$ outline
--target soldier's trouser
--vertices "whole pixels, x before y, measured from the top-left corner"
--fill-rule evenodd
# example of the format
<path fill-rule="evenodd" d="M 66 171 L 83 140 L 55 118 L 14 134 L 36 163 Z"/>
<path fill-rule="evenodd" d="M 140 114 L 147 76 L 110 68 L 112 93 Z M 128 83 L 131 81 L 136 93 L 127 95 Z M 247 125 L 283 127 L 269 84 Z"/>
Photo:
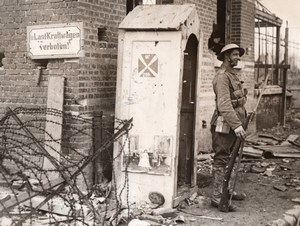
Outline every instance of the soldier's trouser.
<path fill-rule="evenodd" d="M 218 199 L 221 198 L 222 193 L 222 189 L 224 174 L 224 168 L 219 168 L 213 167 L 212 175 L 213 179 L 213 185 L 212 198 Z"/>
<path fill-rule="evenodd" d="M 230 130 L 229 134 L 223 134 L 215 132 L 215 126 L 211 126 L 212 140 L 212 146 L 214 153 L 213 170 L 212 175 L 213 173 L 213 195 L 212 193 L 213 198 L 220 198 L 222 193 L 222 187 L 226 164 L 228 163 L 233 147 L 237 138 L 233 130 Z"/>
<path fill-rule="evenodd" d="M 222 167 L 213 167 L 212 173 L 213 181 L 213 190 L 212 197 L 215 198 L 220 198 L 222 193 L 223 183 L 223 181 L 225 173 L 225 169 Z M 237 173 L 233 170 L 231 174 L 231 177 L 229 183 L 229 189 L 231 193 L 233 187 L 233 183 L 236 175 L 234 174 Z"/>

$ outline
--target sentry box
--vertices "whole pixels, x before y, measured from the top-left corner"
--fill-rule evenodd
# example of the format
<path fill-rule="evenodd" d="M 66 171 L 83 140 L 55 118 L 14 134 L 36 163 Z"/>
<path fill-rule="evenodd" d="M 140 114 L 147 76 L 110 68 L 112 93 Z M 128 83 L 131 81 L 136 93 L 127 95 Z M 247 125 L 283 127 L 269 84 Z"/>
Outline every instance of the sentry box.
<path fill-rule="evenodd" d="M 194 122 L 197 117 L 196 88 L 197 84 L 199 59 L 202 41 L 199 24 L 199 19 L 194 5 L 143 5 L 137 7 L 125 17 L 119 27 L 118 64 L 116 107 L 116 119 L 128 119 L 133 118 L 133 125 L 128 137 L 124 137 L 114 144 L 114 154 L 116 158 L 114 170 L 117 187 L 117 191 L 125 202 L 133 203 L 150 202 L 148 194 L 159 194 L 160 200 L 165 203 L 161 206 L 167 208 L 176 206 L 185 196 L 184 190 L 192 191 L 196 186 L 196 170 L 195 131 L 198 124 Z"/>

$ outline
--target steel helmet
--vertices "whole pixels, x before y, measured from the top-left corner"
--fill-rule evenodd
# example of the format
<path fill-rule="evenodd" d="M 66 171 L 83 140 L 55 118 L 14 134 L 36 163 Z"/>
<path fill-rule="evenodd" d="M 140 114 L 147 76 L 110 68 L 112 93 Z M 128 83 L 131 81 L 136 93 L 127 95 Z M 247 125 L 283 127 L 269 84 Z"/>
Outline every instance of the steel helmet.
<path fill-rule="evenodd" d="M 242 48 L 235 44 L 231 43 L 232 44 L 228 44 L 223 47 L 221 51 L 217 57 L 218 60 L 223 61 L 224 59 L 224 53 L 229 50 L 234 49 L 238 49 L 241 57 L 242 56 L 243 56 L 245 52 L 244 48 Z"/>

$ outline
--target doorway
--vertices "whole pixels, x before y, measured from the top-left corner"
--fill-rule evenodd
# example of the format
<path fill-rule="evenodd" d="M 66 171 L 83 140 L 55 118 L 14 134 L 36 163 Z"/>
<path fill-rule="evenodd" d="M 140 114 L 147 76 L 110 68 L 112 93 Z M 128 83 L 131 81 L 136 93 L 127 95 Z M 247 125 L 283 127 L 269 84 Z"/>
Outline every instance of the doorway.
<path fill-rule="evenodd" d="M 184 65 L 183 70 L 182 91 L 182 95 L 180 115 L 180 126 L 179 145 L 178 168 L 178 177 L 177 179 L 178 193 L 183 192 L 184 188 L 188 188 L 195 185 L 193 183 L 195 175 L 194 170 L 194 155 L 195 117 L 196 95 L 197 66 L 198 45 L 198 41 L 195 35 L 193 34 L 189 37 L 184 54 Z"/>

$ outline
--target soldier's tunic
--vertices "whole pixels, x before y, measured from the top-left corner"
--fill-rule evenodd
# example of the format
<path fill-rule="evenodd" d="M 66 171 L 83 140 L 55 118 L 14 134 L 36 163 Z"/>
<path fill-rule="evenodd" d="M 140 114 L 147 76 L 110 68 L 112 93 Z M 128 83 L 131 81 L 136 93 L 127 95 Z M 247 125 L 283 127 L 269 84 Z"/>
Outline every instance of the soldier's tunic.
<path fill-rule="evenodd" d="M 213 88 L 216 98 L 216 109 L 212 117 L 211 123 L 212 141 L 212 148 L 215 153 L 214 158 L 214 167 L 225 167 L 229 159 L 230 154 L 237 138 L 233 130 L 245 123 L 246 113 L 245 107 L 246 99 L 246 91 L 243 87 L 242 83 L 232 68 L 227 68 L 222 64 L 218 72 L 213 80 Z M 229 133 L 226 134 L 217 132 L 215 130 L 218 116 L 222 116 L 228 124 L 230 128 Z"/>

